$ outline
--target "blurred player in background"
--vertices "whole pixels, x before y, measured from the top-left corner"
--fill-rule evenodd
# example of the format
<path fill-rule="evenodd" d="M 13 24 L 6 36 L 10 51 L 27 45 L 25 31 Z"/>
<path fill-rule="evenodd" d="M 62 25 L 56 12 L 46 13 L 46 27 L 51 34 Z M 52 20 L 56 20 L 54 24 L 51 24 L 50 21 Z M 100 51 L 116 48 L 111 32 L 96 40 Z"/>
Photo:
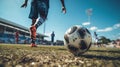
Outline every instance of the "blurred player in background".
<path fill-rule="evenodd" d="M 54 45 L 54 39 L 55 35 L 54 30 L 51 34 L 51 45 Z"/>
<path fill-rule="evenodd" d="M 43 23 L 44 23 L 47 18 L 49 7 L 49 0 L 32 0 L 31 4 L 31 8 L 29 16 L 30 19 L 32 19 L 32 23 L 30 29 L 31 43 L 31 47 L 36 47 L 35 41 L 36 39 L 36 31 L 39 26 Z M 64 4 L 64 0 L 60 0 L 62 4 L 62 12 L 66 13 L 66 9 Z M 28 0 L 25 0 L 24 4 L 20 7 L 27 7 L 27 4 Z M 39 20 L 38 18 L 38 14 L 40 17 Z M 37 19 L 38 19 L 38 21 L 36 21 Z"/>
<path fill-rule="evenodd" d="M 16 31 L 15 34 L 15 43 L 18 44 L 19 38 L 19 31 Z"/>

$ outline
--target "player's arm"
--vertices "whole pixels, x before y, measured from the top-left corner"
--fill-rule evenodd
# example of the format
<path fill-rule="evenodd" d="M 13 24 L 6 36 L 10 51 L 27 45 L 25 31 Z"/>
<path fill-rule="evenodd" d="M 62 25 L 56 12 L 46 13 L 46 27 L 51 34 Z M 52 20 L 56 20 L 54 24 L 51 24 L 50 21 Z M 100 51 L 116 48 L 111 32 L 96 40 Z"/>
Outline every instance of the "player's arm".
<path fill-rule="evenodd" d="M 21 7 L 25 7 L 26 9 L 28 0 L 24 0 L 26 1 L 22 4 L 24 5 L 21 5 Z"/>
<path fill-rule="evenodd" d="M 66 8 L 64 2 L 64 0 L 60 0 L 62 5 L 62 12 L 65 13 L 66 13 Z"/>

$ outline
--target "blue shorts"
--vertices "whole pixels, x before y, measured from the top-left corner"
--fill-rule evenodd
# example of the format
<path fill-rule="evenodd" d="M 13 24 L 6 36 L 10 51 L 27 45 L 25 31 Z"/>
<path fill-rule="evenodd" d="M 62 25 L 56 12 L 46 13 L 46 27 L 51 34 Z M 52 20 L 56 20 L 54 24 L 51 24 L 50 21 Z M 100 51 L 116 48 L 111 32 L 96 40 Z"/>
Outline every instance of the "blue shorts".
<path fill-rule="evenodd" d="M 37 19 L 39 15 L 42 19 L 43 18 L 46 19 L 47 18 L 49 6 L 48 7 L 49 4 L 44 3 L 46 2 L 37 1 L 35 2 L 31 2 L 31 8 L 29 16 L 30 19 Z"/>

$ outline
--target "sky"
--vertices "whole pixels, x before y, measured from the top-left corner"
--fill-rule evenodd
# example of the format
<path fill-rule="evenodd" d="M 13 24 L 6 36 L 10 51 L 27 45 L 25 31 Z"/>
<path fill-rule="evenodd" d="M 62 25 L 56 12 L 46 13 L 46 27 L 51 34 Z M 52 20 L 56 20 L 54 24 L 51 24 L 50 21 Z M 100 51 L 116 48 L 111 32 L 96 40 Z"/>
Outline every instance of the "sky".
<path fill-rule="evenodd" d="M 61 11 L 62 6 L 61 5 L 60 0 L 50 0 L 50 8 L 49 10 L 47 19 L 45 23 L 46 27 L 45 34 L 50 36 L 51 32 L 54 31 L 55 35 L 55 40 L 64 40 L 64 34 L 68 28 L 73 27 L 71 26 L 78 25 L 83 26 L 87 28 L 88 28 L 91 33 L 93 40 L 94 38 L 94 32 L 96 31 L 98 35 L 98 37 L 103 36 L 112 40 L 119 39 L 120 39 L 120 0 L 65 0 L 65 4 L 67 12 L 66 14 L 63 14 Z M 30 10 L 30 4 L 31 0 L 28 0 L 28 6 L 25 8 L 20 8 L 20 7 L 24 2 L 24 0 L 1 0 L 0 3 L 0 17 L 16 23 L 26 27 L 29 28 L 31 24 L 31 19 L 28 18 L 28 17 Z M 40 33 L 44 34 L 43 30 L 44 28 L 44 24 L 38 28 L 37 32 Z M 90 14 L 88 17 L 88 14 L 86 12 L 86 10 L 91 10 L 91 16 Z M 90 22 L 88 19 L 90 15 L 90 19 Z M 50 40 L 50 37 L 46 38 L 49 40 Z"/>

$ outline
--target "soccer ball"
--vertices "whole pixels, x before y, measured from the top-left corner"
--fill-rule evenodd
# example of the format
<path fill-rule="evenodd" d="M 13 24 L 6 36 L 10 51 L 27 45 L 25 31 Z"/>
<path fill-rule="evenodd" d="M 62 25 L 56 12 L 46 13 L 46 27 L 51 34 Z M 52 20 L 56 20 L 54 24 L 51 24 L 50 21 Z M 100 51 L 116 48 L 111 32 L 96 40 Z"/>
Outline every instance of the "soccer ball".
<path fill-rule="evenodd" d="M 92 39 L 91 34 L 87 28 L 77 25 L 76 25 L 72 27 L 67 30 L 64 36 L 64 44 L 67 46 L 68 50 L 76 56 L 78 56 L 82 54 L 87 51 L 90 47 L 92 42 Z"/>

